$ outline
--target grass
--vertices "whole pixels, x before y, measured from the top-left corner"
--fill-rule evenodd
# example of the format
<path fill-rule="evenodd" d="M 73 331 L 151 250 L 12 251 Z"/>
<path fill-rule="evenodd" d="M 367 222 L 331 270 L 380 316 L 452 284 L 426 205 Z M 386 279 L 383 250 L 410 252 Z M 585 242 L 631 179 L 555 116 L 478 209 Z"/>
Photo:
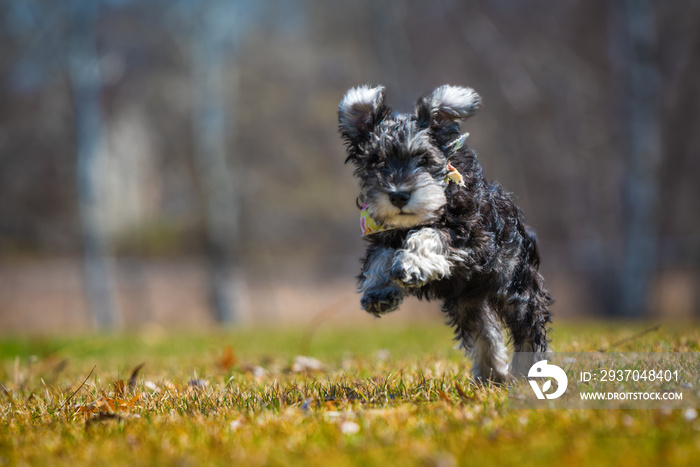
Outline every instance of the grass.
<path fill-rule="evenodd" d="M 473 385 L 468 376 L 469 364 L 452 346 L 450 330 L 441 324 L 424 324 L 346 328 L 322 327 L 312 334 L 303 329 L 243 329 L 218 332 L 168 334 L 156 331 L 119 335 L 55 338 L 0 338 L 0 465 L 341 465 L 555 465 L 692 465 L 700 456 L 700 420 L 685 410 L 509 410 L 506 389 Z M 696 325 L 673 329 L 666 326 L 638 336 L 645 326 L 594 324 L 557 326 L 553 344 L 557 351 L 582 351 L 603 348 L 618 351 L 700 351 L 700 331 Z M 301 354 L 314 357 L 318 361 L 297 359 Z"/>

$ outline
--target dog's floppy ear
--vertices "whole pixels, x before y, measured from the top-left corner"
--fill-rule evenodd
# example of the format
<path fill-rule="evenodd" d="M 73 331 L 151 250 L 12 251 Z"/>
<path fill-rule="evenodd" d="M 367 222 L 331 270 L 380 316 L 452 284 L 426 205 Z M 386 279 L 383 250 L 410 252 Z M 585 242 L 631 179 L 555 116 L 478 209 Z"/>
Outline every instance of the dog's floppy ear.
<path fill-rule="evenodd" d="M 381 122 L 388 114 L 390 109 L 384 104 L 385 90 L 384 86 L 371 87 L 366 85 L 353 88 L 348 91 L 340 102 L 338 110 L 339 120 L 339 129 L 342 135 L 351 147 L 357 148 L 359 144 L 367 138 L 377 124 Z"/>
<path fill-rule="evenodd" d="M 419 99 L 416 108 L 416 115 L 419 123 L 423 126 L 432 128 L 438 139 L 448 140 L 458 135 L 459 129 L 459 122 L 473 116 L 480 107 L 481 98 L 472 88 L 444 85 L 434 90 L 430 95 Z"/>

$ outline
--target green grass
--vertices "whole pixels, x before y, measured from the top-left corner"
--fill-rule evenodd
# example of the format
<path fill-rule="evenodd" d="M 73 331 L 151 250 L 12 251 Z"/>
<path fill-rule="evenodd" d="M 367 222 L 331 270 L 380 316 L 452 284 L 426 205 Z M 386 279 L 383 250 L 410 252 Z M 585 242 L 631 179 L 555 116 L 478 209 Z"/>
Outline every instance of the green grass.
<path fill-rule="evenodd" d="M 468 376 L 469 364 L 452 345 L 450 329 L 438 323 L 387 327 L 380 322 L 377 326 L 339 329 L 323 326 L 312 333 L 304 329 L 244 329 L 205 333 L 166 333 L 155 331 L 134 334 L 56 338 L 1 338 L 0 349 L 0 465 L 173 465 L 472 465 L 693 465 L 700 456 L 700 418 L 693 419 L 681 410 L 509 410 L 506 389 L 473 385 Z M 557 326 L 552 346 L 559 351 L 584 351 L 602 348 L 618 351 L 699 351 L 700 333 L 697 326 L 659 329 L 620 343 L 648 327 L 596 323 Z M 294 372 L 295 357 L 303 354 L 321 360 L 322 370 Z M 145 363 L 129 387 L 131 372 L 141 363 Z"/>

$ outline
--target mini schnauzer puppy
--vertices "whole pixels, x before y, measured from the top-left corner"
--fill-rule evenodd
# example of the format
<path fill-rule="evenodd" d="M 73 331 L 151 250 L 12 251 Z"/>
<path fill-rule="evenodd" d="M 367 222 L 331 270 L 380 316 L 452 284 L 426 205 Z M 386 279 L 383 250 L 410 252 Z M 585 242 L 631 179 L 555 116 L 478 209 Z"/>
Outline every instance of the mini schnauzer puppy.
<path fill-rule="evenodd" d="M 361 187 L 358 207 L 362 207 L 361 226 L 369 246 L 363 259 L 359 283 L 362 308 L 376 316 L 396 310 L 406 294 L 428 299 L 439 299 L 461 345 L 473 359 L 472 375 L 478 381 L 506 382 L 509 374 L 524 376 L 532 364 L 543 359 L 547 350 L 547 323 L 551 322 L 549 308 L 551 298 L 538 271 L 540 261 L 534 233 L 525 225 L 522 214 L 509 195 L 500 186 L 485 179 L 475 152 L 465 145 L 466 134 L 459 136 L 459 122 L 475 114 L 480 105 L 480 96 L 473 89 L 445 85 L 417 101 L 415 114 L 395 114 L 385 105 L 385 88 L 364 86 L 350 89 L 339 104 L 339 129 L 347 147 L 347 162 L 353 162 Z M 502 324 L 508 326 L 514 346 L 513 365 L 509 368 Z"/>

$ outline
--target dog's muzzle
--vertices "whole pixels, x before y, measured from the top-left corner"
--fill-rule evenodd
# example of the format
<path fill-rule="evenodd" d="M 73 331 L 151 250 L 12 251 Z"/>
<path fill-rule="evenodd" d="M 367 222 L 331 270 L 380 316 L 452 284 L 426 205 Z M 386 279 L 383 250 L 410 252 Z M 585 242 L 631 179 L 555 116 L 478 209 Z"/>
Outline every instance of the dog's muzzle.
<path fill-rule="evenodd" d="M 363 203 L 360 218 L 360 224 L 362 236 L 370 235 L 374 233 L 391 230 L 395 228 L 378 224 L 370 215 L 366 203 Z M 459 186 L 466 186 L 463 178 L 459 171 L 448 162 L 446 168 L 447 173 L 445 178 L 446 186 L 451 182 Z M 393 198 L 391 200 L 392 204 L 397 205 L 403 202 L 406 204 L 410 195 L 404 194 L 405 199 L 397 199 L 395 203 Z"/>

